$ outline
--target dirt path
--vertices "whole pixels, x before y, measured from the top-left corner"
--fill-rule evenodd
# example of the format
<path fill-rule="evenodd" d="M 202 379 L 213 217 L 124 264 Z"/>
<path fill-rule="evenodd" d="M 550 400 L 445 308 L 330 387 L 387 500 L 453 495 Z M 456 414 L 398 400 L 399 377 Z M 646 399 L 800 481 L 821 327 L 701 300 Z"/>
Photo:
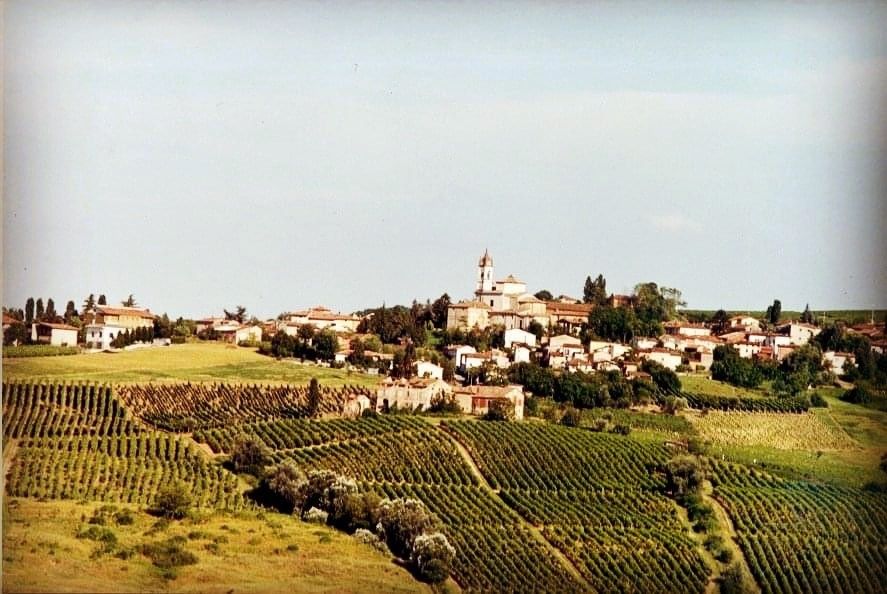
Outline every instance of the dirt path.
<path fill-rule="evenodd" d="M 522 524 L 539 543 L 549 551 L 586 591 L 593 591 L 590 585 L 570 559 L 559 549 L 553 545 L 545 538 L 541 528 L 533 525 L 518 515 Z M 442 427 L 437 427 L 448 437 L 469 467 L 472 473 L 477 479 L 480 485 L 495 497 L 499 499 L 499 489 L 493 489 L 481 472 L 471 454 L 461 441 Z"/>
<path fill-rule="evenodd" d="M 737 535 L 735 528 L 729 515 L 720 503 L 713 496 L 713 485 L 707 480 L 703 482 L 702 495 L 703 499 L 712 506 L 719 526 L 719 530 L 724 540 L 725 546 L 733 553 L 733 562 L 739 563 L 747 577 L 749 582 L 753 586 L 755 594 L 760 594 L 761 590 L 754 578 L 750 570 L 746 559 L 742 550 L 737 543 Z M 727 566 L 720 568 L 717 572 L 718 577 Z M 706 592 L 714 592 L 707 587 Z"/>
<path fill-rule="evenodd" d="M 1 492 L 5 494 L 5 482 L 17 452 L 19 440 L 17 439 L 9 439 L 3 451 L 2 483 L 2 490 Z"/>

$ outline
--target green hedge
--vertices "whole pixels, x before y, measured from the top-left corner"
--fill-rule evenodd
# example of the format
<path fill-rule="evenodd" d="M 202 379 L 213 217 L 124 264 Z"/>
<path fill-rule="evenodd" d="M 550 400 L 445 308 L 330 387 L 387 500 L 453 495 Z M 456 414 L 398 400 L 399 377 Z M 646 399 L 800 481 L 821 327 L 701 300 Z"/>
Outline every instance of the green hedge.
<path fill-rule="evenodd" d="M 50 356 L 72 355 L 80 353 L 80 347 L 66 347 L 46 345 L 24 345 L 20 346 L 4 346 L 2 350 L 3 358 L 39 357 Z"/>

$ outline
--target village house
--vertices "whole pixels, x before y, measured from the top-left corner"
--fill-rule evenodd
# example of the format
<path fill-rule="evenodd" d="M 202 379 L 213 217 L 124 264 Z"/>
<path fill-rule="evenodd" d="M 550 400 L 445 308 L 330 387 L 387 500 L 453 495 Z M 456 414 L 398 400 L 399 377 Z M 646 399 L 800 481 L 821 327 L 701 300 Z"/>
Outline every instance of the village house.
<path fill-rule="evenodd" d="M 42 322 L 34 322 L 31 328 L 31 341 L 54 346 L 77 346 L 79 328 L 65 324 Z"/>
<path fill-rule="evenodd" d="M 821 329 L 811 324 L 795 322 L 790 322 L 777 328 L 780 334 L 788 336 L 792 345 L 802 346 L 806 344 L 814 337 L 820 333 Z"/>
<path fill-rule="evenodd" d="M 354 315 L 334 312 L 322 305 L 305 310 L 297 311 L 284 314 L 284 319 L 280 329 L 291 335 L 295 335 L 299 326 L 306 325 L 312 326 L 317 330 L 328 329 L 335 332 L 356 332 L 361 319 Z"/>
<path fill-rule="evenodd" d="M 833 373 L 839 376 L 845 373 L 844 367 L 848 361 L 851 366 L 856 366 L 855 356 L 851 353 L 830 351 L 826 351 L 823 355 L 823 364 Z"/>
<path fill-rule="evenodd" d="M 641 358 L 655 362 L 665 367 L 674 371 L 682 364 L 682 354 L 679 352 L 671 351 L 665 348 L 655 348 L 648 351 L 640 353 Z"/>
<path fill-rule="evenodd" d="M 747 332 L 758 332 L 761 330 L 760 321 L 752 316 L 744 315 L 740 315 L 738 316 L 734 316 L 728 319 L 730 329 L 731 328 L 741 328 Z"/>
<path fill-rule="evenodd" d="M 744 342 L 735 343 L 733 346 L 737 351 L 741 358 L 754 358 L 758 354 L 764 346 L 762 343 L 752 342 Z"/>
<path fill-rule="evenodd" d="M 465 387 L 457 387 L 453 392 L 456 400 L 463 412 L 475 415 L 485 415 L 493 402 L 500 402 L 513 409 L 515 420 L 522 420 L 524 416 L 524 396 L 523 389 L 520 385 L 494 386 L 473 385 Z"/>
<path fill-rule="evenodd" d="M 632 342 L 633 348 L 640 350 L 649 350 L 654 348 L 658 346 L 659 344 L 658 338 L 648 337 L 635 337 Z"/>
<path fill-rule="evenodd" d="M 490 306 L 478 301 L 462 301 L 457 303 L 451 304 L 448 308 L 447 325 L 447 329 L 461 329 L 466 330 L 474 328 L 483 329 L 490 325 L 489 316 Z"/>
<path fill-rule="evenodd" d="M 518 328 L 506 329 L 504 333 L 504 348 L 511 348 L 513 344 L 518 343 L 531 348 L 536 346 L 536 337 L 534 334 Z"/>
<path fill-rule="evenodd" d="M 132 307 L 114 307 L 97 305 L 92 312 L 84 312 L 84 336 L 87 347 L 103 350 L 110 349 L 112 341 L 118 336 L 128 331 L 131 333 L 140 328 L 153 328 L 154 321 L 157 317 L 147 309 Z"/>
<path fill-rule="evenodd" d="M 666 334 L 674 335 L 695 336 L 707 336 L 711 335 L 711 329 L 703 324 L 696 324 L 685 322 L 666 322 L 664 326 Z"/>
<path fill-rule="evenodd" d="M 418 361 L 416 364 L 416 376 L 422 378 L 424 377 L 436 379 L 443 379 L 443 368 L 440 366 L 428 361 Z"/>
<path fill-rule="evenodd" d="M 195 333 L 199 334 L 209 329 L 225 324 L 228 320 L 223 317 L 208 317 L 195 321 Z"/>
<path fill-rule="evenodd" d="M 531 349 L 524 345 L 515 343 L 512 347 L 512 357 L 511 361 L 515 364 L 520 363 L 528 363 L 532 360 Z"/>
<path fill-rule="evenodd" d="M 376 409 L 381 410 L 395 406 L 399 409 L 420 410 L 424 411 L 431 407 L 432 400 L 436 397 L 452 394 L 452 386 L 440 379 L 419 378 L 395 380 L 387 377 L 377 390 Z"/>

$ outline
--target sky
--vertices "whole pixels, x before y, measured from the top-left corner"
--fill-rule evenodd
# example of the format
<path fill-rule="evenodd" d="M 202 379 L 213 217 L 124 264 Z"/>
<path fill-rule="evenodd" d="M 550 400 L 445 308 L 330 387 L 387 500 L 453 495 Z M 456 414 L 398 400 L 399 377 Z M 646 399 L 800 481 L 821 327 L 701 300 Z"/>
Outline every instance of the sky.
<path fill-rule="evenodd" d="M 435 298 L 446 291 L 455 300 L 472 296 L 478 257 L 489 248 L 498 278 L 513 273 L 535 290 L 579 296 L 586 276 L 604 274 L 610 292 L 628 293 L 636 283 L 652 281 L 681 290 L 689 308 L 763 309 L 777 297 L 786 309 L 887 308 L 887 109 L 887 3 L 793 2 L 582 3 L 552 2 L 49 2 L 13 0 L 5 5 L 4 68 L 3 304 L 22 308 L 28 296 L 80 303 L 91 292 L 117 303 L 132 292 L 140 305 L 175 316 L 205 316 L 241 304 L 260 318 L 319 304 L 343 311 Z"/>

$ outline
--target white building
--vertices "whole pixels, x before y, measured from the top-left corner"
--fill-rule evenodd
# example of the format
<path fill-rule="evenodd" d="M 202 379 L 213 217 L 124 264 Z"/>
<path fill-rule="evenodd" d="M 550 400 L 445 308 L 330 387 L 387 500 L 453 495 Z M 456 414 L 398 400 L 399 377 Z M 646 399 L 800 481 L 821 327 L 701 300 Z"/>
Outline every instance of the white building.
<path fill-rule="evenodd" d="M 664 349 L 657 348 L 640 355 L 644 358 L 656 362 L 669 369 L 674 370 L 682 363 L 682 354 Z"/>
<path fill-rule="evenodd" d="M 65 324 L 42 322 L 37 322 L 32 324 L 31 331 L 31 341 L 55 346 L 77 346 L 79 328 Z"/>
<path fill-rule="evenodd" d="M 747 331 L 760 331 L 760 321 L 753 317 L 745 315 L 731 317 L 729 320 L 730 327 L 739 327 L 743 328 Z"/>
<path fill-rule="evenodd" d="M 826 351 L 823 355 L 823 364 L 836 375 L 843 375 L 845 363 L 849 361 L 851 365 L 855 365 L 855 356 L 850 353 L 830 351 Z"/>
<path fill-rule="evenodd" d="M 512 362 L 516 364 L 517 363 L 527 362 L 528 364 L 531 360 L 531 350 L 527 347 L 523 345 L 519 344 L 515 344 L 512 349 Z"/>
<path fill-rule="evenodd" d="M 111 349 L 111 343 L 119 334 L 127 332 L 128 328 L 119 325 L 111 324 L 86 324 L 84 328 L 85 341 L 87 348 L 93 348 L 103 350 Z"/>
<path fill-rule="evenodd" d="M 536 337 L 534 334 L 518 328 L 512 328 L 504 331 L 504 348 L 509 349 L 513 344 L 517 343 L 525 345 L 532 348 L 536 346 Z"/>
<path fill-rule="evenodd" d="M 362 394 L 356 395 L 352 394 L 345 403 L 343 409 L 343 416 L 356 418 L 361 416 L 363 412 L 371 407 L 371 401 L 366 395 Z"/>
<path fill-rule="evenodd" d="M 285 314 L 285 319 L 280 328 L 288 334 L 294 335 L 297 328 L 302 325 L 311 325 L 317 330 L 329 329 L 335 332 L 352 333 L 357 331 L 360 320 L 357 316 L 335 312 L 323 306 L 318 306 L 308 309 Z M 292 332 L 287 328 L 293 328 Z"/>
<path fill-rule="evenodd" d="M 421 378 L 425 377 L 435 379 L 443 379 L 443 369 L 442 367 L 427 361 L 418 361 L 416 364 L 416 373 L 417 377 Z"/>
<path fill-rule="evenodd" d="M 813 325 L 804 323 L 791 322 L 779 328 L 781 333 L 788 336 L 791 344 L 801 346 L 807 344 L 810 340 L 821 332 L 821 329 Z"/>

